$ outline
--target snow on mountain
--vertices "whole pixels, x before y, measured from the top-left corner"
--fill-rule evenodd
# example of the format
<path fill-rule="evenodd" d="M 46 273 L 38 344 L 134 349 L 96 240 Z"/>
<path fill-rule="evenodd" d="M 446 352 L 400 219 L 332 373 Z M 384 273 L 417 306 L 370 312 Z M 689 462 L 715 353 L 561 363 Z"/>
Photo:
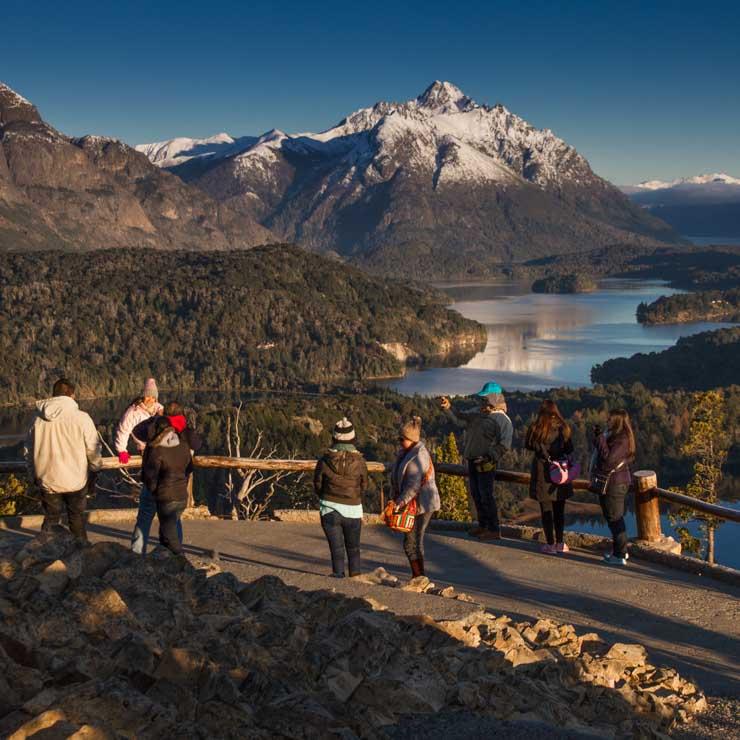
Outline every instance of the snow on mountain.
<path fill-rule="evenodd" d="M 403 149 L 409 166 L 428 172 L 428 178 L 437 186 L 446 182 L 460 181 L 513 183 L 527 181 L 544 188 L 556 188 L 565 180 L 577 183 L 598 183 L 586 160 L 548 129 L 538 130 L 500 105 L 492 107 L 478 104 L 450 82 L 435 81 L 419 97 L 403 103 L 379 102 L 371 107 L 358 110 L 331 128 L 319 133 L 283 134 L 276 140 L 267 141 L 271 131 L 259 138 L 245 137 L 236 141 L 224 133 L 206 140 L 181 138 L 136 147 L 160 167 L 174 167 L 197 156 L 210 157 L 213 161 L 235 155 L 243 164 L 235 173 L 254 168 L 259 157 L 266 157 L 265 167 L 274 162 L 277 149 L 302 152 L 311 151 L 324 156 L 342 156 L 356 168 L 355 176 L 377 179 L 376 165 L 394 157 Z"/>
<path fill-rule="evenodd" d="M 148 157 L 153 164 L 163 168 L 175 167 L 191 160 L 201 158 L 212 158 L 216 159 L 231 156 L 251 146 L 257 141 L 257 137 L 246 136 L 235 139 L 227 133 L 223 132 L 208 138 L 198 138 L 178 137 L 174 139 L 146 144 L 135 145 L 135 149 Z"/>
<path fill-rule="evenodd" d="M 735 185 L 740 185 L 740 178 L 736 178 L 724 173 L 713 173 L 709 174 L 702 174 L 697 176 L 682 178 L 670 181 L 655 180 L 645 181 L 633 186 L 625 186 L 625 192 L 651 191 L 661 190 L 690 185 L 710 185 L 714 184 Z"/>
<path fill-rule="evenodd" d="M 613 186 L 593 173 L 586 159 L 549 129 L 538 129 L 499 104 L 492 106 L 480 104 L 449 82 L 435 81 L 420 95 L 404 102 L 381 101 L 356 111 L 323 132 L 290 134 L 276 130 L 224 144 L 179 139 L 142 148 L 159 167 L 168 167 L 221 202 L 253 217 L 280 237 L 319 250 L 332 250 L 383 270 L 396 259 L 393 251 L 407 245 L 434 244 L 439 251 L 438 275 L 460 269 L 452 256 L 473 250 L 478 261 L 542 256 L 562 250 L 614 243 L 624 239 L 674 238 L 671 231 L 633 205 Z M 201 158 L 191 166 L 178 166 L 197 156 Z"/>

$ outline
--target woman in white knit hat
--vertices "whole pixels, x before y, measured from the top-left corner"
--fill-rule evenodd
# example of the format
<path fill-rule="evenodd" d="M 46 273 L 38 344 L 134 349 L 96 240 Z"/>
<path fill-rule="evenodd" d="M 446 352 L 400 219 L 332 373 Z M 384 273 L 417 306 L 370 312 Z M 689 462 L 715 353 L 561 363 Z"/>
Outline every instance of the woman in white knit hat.
<path fill-rule="evenodd" d="M 158 388 L 154 378 L 148 378 L 144 383 L 141 395 L 134 400 L 128 407 L 121 418 L 115 432 L 115 450 L 121 463 L 128 463 L 130 456 L 128 450 L 129 439 L 133 440 L 137 452 L 141 454 L 146 446 L 146 440 L 138 439 L 133 430 L 143 422 L 155 416 L 161 415 L 164 409 L 158 400 Z M 131 537 L 131 549 L 138 554 L 145 554 L 152 523 L 156 512 L 156 503 L 147 488 L 143 486 L 140 493 L 137 520 Z"/>
<path fill-rule="evenodd" d="M 365 459 L 355 446 L 356 436 L 352 423 L 345 417 L 334 426 L 332 446 L 318 462 L 314 474 L 314 490 L 319 499 L 322 526 L 329 545 L 332 563 L 332 576 L 338 578 L 345 577 L 345 551 L 347 558 L 350 577 L 359 575 L 361 571 L 360 550 L 360 539 L 363 515 L 362 498 L 367 488 L 368 476 Z"/>

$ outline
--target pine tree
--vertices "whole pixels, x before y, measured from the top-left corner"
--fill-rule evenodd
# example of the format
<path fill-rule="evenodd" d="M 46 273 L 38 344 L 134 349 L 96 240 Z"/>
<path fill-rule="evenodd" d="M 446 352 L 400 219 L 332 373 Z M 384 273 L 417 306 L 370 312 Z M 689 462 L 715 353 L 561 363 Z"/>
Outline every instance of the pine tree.
<path fill-rule="evenodd" d="M 471 521 L 467 486 L 464 478 L 457 476 L 452 476 L 440 474 L 437 481 L 441 502 L 441 509 L 436 516 L 441 519 L 460 521 Z M 442 443 L 436 450 L 436 463 L 460 464 L 460 455 L 454 433 L 449 433 Z"/>
<path fill-rule="evenodd" d="M 694 460 L 692 477 L 685 489 L 687 495 L 712 503 L 717 502 L 719 485 L 722 479 L 722 467 L 727 457 L 732 441 L 727 429 L 724 394 L 720 391 L 709 391 L 695 394 L 688 437 L 682 448 L 682 453 Z M 714 533 L 721 520 L 703 514 L 700 527 L 704 541 L 691 535 L 685 527 L 678 527 L 677 530 L 686 549 L 698 553 L 704 544 L 706 545 L 705 559 L 710 563 L 715 562 Z M 682 509 L 671 516 L 673 522 L 681 521 L 688 522 L 696 516 L 691 509 Z"/>

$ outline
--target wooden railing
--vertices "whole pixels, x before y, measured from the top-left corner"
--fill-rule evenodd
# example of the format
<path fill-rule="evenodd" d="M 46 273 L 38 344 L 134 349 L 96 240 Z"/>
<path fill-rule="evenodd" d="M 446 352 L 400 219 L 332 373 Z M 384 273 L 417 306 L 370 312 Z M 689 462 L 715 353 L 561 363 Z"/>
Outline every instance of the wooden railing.
<path fill-rule="evenodd" d="M 740 511 L 716 504 L 709 503 L 686 495 L 657 487 L 656 475 L 651 471 L 636 471 L 635 476 L 635 509 L 639 539 L 650 542 L 660 540 L 663 536 L 661 528 L 659 505 L 660 500 L 688 508 L 700 514 L 734 522 L 740 522 Z M 246 469 L 270 471 L 309 472 L 315 468 L 316 460 L 284 459 L 257 459 L 207 455 L 198 455 L 193 458 L 195 468 L 214 469 Z M 516 471 L 496 470 L 496 480 L 529 486 L 531 474 Z M 103 458 L 102 470 L 140 468 L 142 460 L 140 456 L 132 456 L 127 464 L 120 463 L 116 457 Z M 468 476 L 466 466 L 443 463 L 436 463 L 435 468 L 437 473 L 455 476 Z M 24 461 L 0 461 L 0 473 L 26 473 L 26 467 Z M 373 474 L 387 473 L 391 470 L 392 463 L 368 462 L 368 471 Z M 576 490 L 589 490 L 589 481 L 581 479 L 572 482 Z"/>

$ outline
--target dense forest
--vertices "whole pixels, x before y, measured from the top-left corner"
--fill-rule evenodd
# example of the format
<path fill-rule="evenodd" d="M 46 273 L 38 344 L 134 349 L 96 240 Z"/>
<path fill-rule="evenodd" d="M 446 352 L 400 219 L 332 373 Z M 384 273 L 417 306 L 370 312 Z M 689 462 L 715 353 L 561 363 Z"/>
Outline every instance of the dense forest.
<path fill-rule="evenodd" d="M 715 321 L 740 322 L 740 287 L 720 291 L 702 291 L 664 296 L 649 304 L 641 303 L 637 310 L 637 319 L 640 323 L 651 324 L 674 323 L 701 321 Z"/>
<path fill-rule="evenodd" d="M 691 246 L 650 249 L 619 244 L 581 254 L 573 253 L 527 261 L 511 268 L 505 274 L 521 280 L 532 280 L 550 276 L 562 276 L 575 274 L 587 279 L 610 277 L 649 279 L 667 281 L 674 287 L 693 290 L 725 289 L 740 286 L 740 247 L 721 247 L 703 248 Z"/>
<path fill-rule="evenodd" d="M 660 352 L 638 353 L 629 358 L 614 358 L 594 367 L 590 375 L 594 383 L 620 383 L 627 385 L 637 382 L 656 390 L 680 389 L 696 391 L 728 386 L 740 382 L 740 326 L 697 334 L 679 339 L 676 345 Z"/>
<path fill-rule="evenodd" d="M 134 394 L 145 376 L 154 375 L 162 386 L 174 389 L 213 389 L 284 388 L 400 374 L 407 356 L 416 361 L 442 356 L 459 362 L 485 345 L 485 329 L 447 308 L 444 295 L 374 278 L 338 262 L 288 246 L 274 246 L 234 252 L 200 253 L 126 249 L 69 254 L 54 252 L 0 254 L 0 404 L 46 395 L 56 377 L 65 373 L 77 383 L 82 396 Z"/>
<path fill-rule="evenodd" d="M 531 287 L 532 292 L 537 293 L 554 294 L 569 294 L 586 292 L 591 291 L 596 289 L 596 282 L 585 274 L 575 273 L 561 275 L 551 275 L 534 281 Z"/>

